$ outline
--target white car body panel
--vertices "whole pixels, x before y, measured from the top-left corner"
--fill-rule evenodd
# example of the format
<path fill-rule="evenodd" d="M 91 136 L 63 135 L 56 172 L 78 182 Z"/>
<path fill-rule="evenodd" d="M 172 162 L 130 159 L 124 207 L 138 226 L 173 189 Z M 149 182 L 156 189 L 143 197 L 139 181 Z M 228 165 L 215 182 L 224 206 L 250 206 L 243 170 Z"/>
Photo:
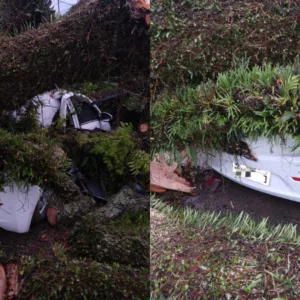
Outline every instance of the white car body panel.
<path fill-rule="evenodd" d="M 68 111 L 71 114 L 74 127 L 77 129 L 90 130 L 100 129 L 104 131 L 112 131 L 110 121 L 113 117 L 107 113 L 103 113 L 95 104 L 94 106 L 95 110 L 99 113 L 99 117 L 102 113 L 108 117 L 101 120 L 99 119 L 92 120 L 86 123 L 80 124 L 76 111 L 72 102 L 71 97 L 75 95 L 73 92 L 69 92 L 64 90 L 53 90 L 40 95 L 36 96 L 32 99 L 33 102 L 36 106 L 36 111 L 39 123 L 41 127 L 45 128 L 50 127 L 52 123 L 55 116 L 58 112 L 61 119 L 66 119 Z M 87 97 L 79 93 L 76 94 L 76 95 L 85 97 L 88 102 L 93 103 L 93 101 Z M 14 118 L 18 120 L 20 118 L 17 112 L 13 113 Z M 22 107 L 20 111 L 22 113 L 26 113 L 26 107 Z"/>
<path fill-rule="evenodd" d="M 257 159 L 257 161 L 250 160 L 243 157 L 231 155 L 226 153 L 219 153 L 215 151 L 211 153 L 208 158 L 208 165 L 216 171 L 226 177 L 236 182 L 245 186 L 268 194 L 298 202 L 300 202 L 300 149 L 292 150 L 294 144 L 292 138 L 288 137 L 284 145 L 278 137 L 272 144 L 265 138 L 260 138 L 256 141 L 250 140 L 245 140 L 248 144 L 250 149 Z M 264 174 L 270 172 L 269 184 L 260 182 L 256 182 L 247 177 L 237 176 L 233 169 L 234 164 L 236 164 L 252 168 L 263 170 Z"/>
<path fill-rule="evenodd" d="M 47 92 L 39 96 L 34 97 L 33 99 L 36 104 L 38 108 L 37 112 L 39 120 L 40 125 L 43 127 L 48 127 L 51 125 L 55 115 L 59 111 L 60 119 L 66 119 L 68 111 L 71 114 L 73 123 L 75 128 L 79 129 L 90 130 L 100 129 L 104 131 L 111 131 L 110 121 L 113 117 L 105 112 L 108 117 L 107 119 L 99 120 L 92 120 L 88 122 L 81 124 L 80 123 L 73 104 L 70 97 L 74 96 L 74 92 L 69 92 L 62 90 L 58 91 L 53 91 Z M 98 112 L 100 117 L 102 113 L 100 109 L 96 105 L 95 108 Z M 92 100 L 80 94 L 76 94 L 85 97 L 92 104 Z M 61 96 L 61 100 L 57 100 L 60 98 Z"/>
<path fill-rule="evenodd" d="M 33 186 L 21 187 L 14 183 L 13 182 L 12 186 L 6 186 L 3 192 L 0 192 L 0 227 L 6 230 L 11 231 L 18 233 L 24 233 L 28 231 L 30 227 L 32 217 L 36 206 L 42 194 L 41 188 L 37 186 Z"/>
<path fill-rule="evenodd" d="M 87 130 L 91 130 L 100 129 L 106 131 L 111 131 L 111 127 L 108 119 L 104 120 L 100 120 L 102 121 L 97 120 L 89 121 L 91 122 L 82 123 L 80 127 L 82 129 Z"/>
<path fill-rule="evenodd" d="M 59 96 L 60 96 L 58 92 L 47 92 L 43 94 L 33 98 L 33 102 L 37 105 L 37 114 L 39 122 L 42 127 L 49 127 L 52 123 L 54 117 L 57 112 L 59 111 L 60 107 L 60 101 L 58 100 Z"/>

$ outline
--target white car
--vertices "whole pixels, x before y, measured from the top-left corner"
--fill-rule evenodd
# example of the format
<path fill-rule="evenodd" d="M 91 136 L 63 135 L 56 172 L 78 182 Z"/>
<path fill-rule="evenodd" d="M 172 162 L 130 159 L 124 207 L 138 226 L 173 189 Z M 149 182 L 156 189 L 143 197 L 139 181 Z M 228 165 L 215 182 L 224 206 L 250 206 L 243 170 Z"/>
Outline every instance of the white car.
<path fill-rule="evenodd" d="M 281 138 L 277 137 L 271 142 L 266 138 L 259 138 L 256 140 L 245 140 L 249 147 L 253 156 L 256 160 L 230 154 L 224 152 L 220 153 L 216 151 L 211 152 L 208 156 L 208 165 L 216 171 L 226 177 L 236 182 L 245 186 L 268 194 L 298 202 L 300 202 L 300 148 L 293 151 L 294 142 L 291 137 L 285 138 L 283 142 Z"/>
<path fill-rule="evenodd" d="M 58 114 L 60 119 L 64 120 L 66 125 L 68 120 L 70 125 L 79 130 L 94 130 L 111 131 L 110 121 L 112 120 L 112 116 L 108 113 L 102 112 L 94 102 L 85 96 L 62 90 L 54 90 L 35 97 L 31 100 L 36 104 L 36 113 L 41 127 L 46 128 L 52 124 L 55 116 Z M 17 185 L 14 181 L 10 186 L 6 186 L 3 192 L 0 192 L 0 227 L 7 230 L 19 233 L 24 233 L 29 230 L 33 216 L 37 209 L 40 215 L 45 214 L 46 204 L 43 194 L 43 190 L 38 186 L 27 185 L 23 186 Z M 85 189 L 93 195 L 96 194 L 102 200 L 105 196 L 101 189 L 93 183 L 86 180 L 82 174 L 77 170 L 73 171 L 79 174 L 81 182 Z M 18 113 L 14 112 L 14 117 L 18 119 Z M 21 112 L 26 113 L 26 107 L 24 107 Z M 76 109 L 79 105 L 80 109 Z M 105 98 L 99 100 L 103 101 Z"/>

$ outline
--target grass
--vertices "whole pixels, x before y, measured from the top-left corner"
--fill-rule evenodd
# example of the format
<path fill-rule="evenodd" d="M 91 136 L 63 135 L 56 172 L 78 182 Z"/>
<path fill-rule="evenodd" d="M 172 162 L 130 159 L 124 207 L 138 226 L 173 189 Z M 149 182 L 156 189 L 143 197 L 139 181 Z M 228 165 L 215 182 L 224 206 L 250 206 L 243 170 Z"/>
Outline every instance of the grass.
<path fill-rule="evenodd" d="M 256 221 L 247 214 L 242 212 L 237 216 L 230 213 L 223 215 L 221 213 L 211 212 L 202 212 L 196 211 L 190 208 L 180 209 L 166 205 L 165 203 L 153 198 L 152 201 L 152 207 L 168 214 L 169 217 L 185 228 L 194 226 L 198 227 L 202 230 L 209 226 L 210 227 L 219 228 L 226 227 L 231 234 L 239 234 L 247 238 L 262 241 L 268 241 L 288 243 L 296 245 L 300 245 L 300 236 L 297 230 L 297 225 L 291 224 L 287 224 L 283 225 L 279 224 L 276 226 L 269 224 L 268 219 L 264 218 L 259 222 Z"/>
<path fill-rule="evenodd" d="M 98 263 L 92 260 L 82 259 L 76 259 L 66 256 L 62 260 L 57 257 L 44 260 L 38 260 L 24 256 L 22 259 L 21 271 L 26 275 L 22 277 L 26 280 L 21 290 L 20 299 L 118 299 L 146 299 L 149 290 L 147 279 L 149 272 L 148 268 L 134 268 L 116 263 L 112 264 Z M 132 283 L 132 278 L 137 279 Z M 25 277 L 30 274 L 29 278 Z"/>
<path fill-rule="evenodd" d="M 222 216 L 214 213 L 202 212 L 194 212 L 189 209 L 177 209 L 168 206 L 156 199 L 152 199 L 152 205 L 151 220 L 152 224 L 151 239 L 151 299 L 297 299 L 300 295 L 299 259 L 298 255 L 300 238 L 294 225 L 271 226 L 266 219 L 256 223 L 246 214 Z"/>

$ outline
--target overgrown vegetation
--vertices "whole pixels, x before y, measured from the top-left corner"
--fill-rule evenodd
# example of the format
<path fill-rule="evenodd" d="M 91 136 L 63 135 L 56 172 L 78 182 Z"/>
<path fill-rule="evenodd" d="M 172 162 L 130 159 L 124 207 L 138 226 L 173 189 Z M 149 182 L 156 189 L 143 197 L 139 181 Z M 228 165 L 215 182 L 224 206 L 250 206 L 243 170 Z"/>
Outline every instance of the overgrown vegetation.
<path fill-rule="evenodd" d="M 64 193 L 68 188 L 68 183 L 69 179 L 67 171 L 73 161 L 86 172 L 85 173 L 88 177 L 96 179 L 101 179 L 104 175 L 108 184 L 110 193 L 117 192 L 129 179 L 134 181 L 138 178 L 147 185 L 149 174 L 149 153 L 139 148 L 135 141 L 131 124 L 124 124 L 115 131 L 109 134 L 71 132 L 67 135 L 56 133 L 49 134 L 49 130 L 35 130 L 34 132 L 13 134 L 0 128 L 0 142 L 1 156 L 0 175 L 2 188 L 13 181 L 22 184 L 35 184 L 42 187 L 54 189 L 57 193 Z M 61 148 L 65 150 L 65 154 L 61 154 Z"/>
<path fill-rule="evenodd" d="M 247 138 L 255 139 L 264 136 L 271 140 L 279 136 L 284 137 L 291 134 L 295 139 L 295 147 L 298 147 L 300 138 L 299 123 L 300 113 L 299 109 L 300 93 L 300 71 L 298 63 L 284 66 L 267 64 L 260 66 L 249 67 L 249 60 L 241 60 L 232 70 L 218 74 L 216 82 L 210 81 L 201 84 L 197 87 L 185 87 L 162 93 L 158 98 L 152 109 L 152 121 L 154 152 L 163 149 L 173 151 L 194 148 L 190 152 L 195 156 L 195 149 L 203 151 L 211 149 L 226 150 L 229 144 L 233 144 Z"/>
<path fill-rule="evenodd" d="M 149 299 L 149 217 L 143 205 L 141 216 L 132 213 L 111 222 L 98 216 L 98 208 L 105 209 L 105 201 L 97 203 L 83 194 L 72 181 L 67 173 L 72 163 L 76 163 L 82 173 L 90 180 L 104 186 L 110 196 L 129 183 L 133 186 L 138 185 L 140 191 L 146 191 L 149 179 L 149 160 L 147 135 L 137 132 L 138 124 L 143 121 L 150 122 L 146 108 L 149 95 L 149 49 L 148 26 L 145 20 L 145 10 L 135 7 L 135 2 L 126 0 L 98 1 L 82 1 L 65 16 L 58 21 L 50 24 L 43 24 L 36 29 L 31 27 L 39 25 L 30 19 L 20 19 L 5 31 L 13 30 L 10 35 L 0 32 L 0 57 L 2 69 L 0 77 L 1 102 L 0 139 L 0 189 L 12 182 L 26 185 L 35 184 L 50 192 L 49 204 L 58 214 L 65 208 L 64 212 L 69 218 L 59 220 L 55 229 L 44 223 L 35 224 L 23 238 L 1 230 L 1 263 L 5 264 L 12 260 L 17 262 L 19 269 L 19 299 Z M 113 115 L 112 132 L 83 132 L 67 126 L 67 130 L 61 130 L 63 121 L 56 118 L 50 128 L 42 129 L 37 121 L 36 108 L 31 102 L 32 97 L 59 87 L 64 87 L 68 90 L 79 91 L 93 99 L 125 91 L 132 92 L 131 99 L 114 101 L 101 104 L 101 109 Z M 12 5 L 23 1 L 0 1 Z M 89 209 L 92 205 L 94 215 L 92 219 Z M 143 200 L 148 204 L 146 196 L 140 196 Z M 12 248 L 2 246 L 13 243 Z M 133 207 L 139 212 L 138 204 Z M 25 17 L 22 10 L 19 17 Z M 32 5 L 38 1 L 29 1 Z"/>
<path fill-rule="evenodd" d="M 174 86 L 188 84 L 196 84 L 208 78 L 215 79 L 219 73 L 228 70 L 233 58 L 246 56 L 251 57 L 250 64 L 262 64 L 266 62 L 286 64 L 293 60 L 298 53 L 299 45 L 299 16 L 300 9 L 297 1 L 265 0 L 254 1 L 250 0 L 243 1 L 219 0 L 199 0 L 195 1 L 161 0 L 150 4 L 153 12 L 151 19 L 152 25 L 152 34 L 151 43 L 153 95 L 165 87 L 173 88 Z"/>
<path fill-rule="evenodd" d="M 84 259 L 71 259 L 67 257 L 61 261 L 61 257 L 55 257 L 54 259 L 42 260 L 35 264 L 30 257 L 23 257 L 25 263 L 30 264 L 27 268 L 27 273 L 32 265 L 36 267 L 29 280 L 21 291 L 22 299 L 49 299 L 49 297 L 64 299 L 118 299 L 126 297 L 129 299 L 147 299 L 149 296 L 148 276 L 149 272 L 148 268 L 133 269 L 131 266 L 123 266 L 116 263 L 112 265 L 102 264 Z M 136 281 L 131 280 L 135 275 Z"/>
<path fill-rule="evenodd" d="M 30 184 L 35 184 L 48 188 L 54 189 L 59 193 L 64 192 L 68 187 L 68 177 L 66 173 L 72 162 L 77 164 L 90 179 L 103 180 L 110 195 L 117 192 L 123 185 L 131 181 L 142 183 L 143 187 L 147 186 L 149 179 L 149 164 L 150 158 L 148 140 L 140 140 L 136 124 L 149 118 L 147 108 L 140 95 L 134 95 L 124 102 L 109 101 L 101 105 L 101 110 L 108 111 L 114 116 L 112 125 L 114 129 L 111 133 L 89 132 L 83 132 L 68 128 L 66 135 L 62 130 L 62 121 L 55 119 L 51 127 L 47 129 L 41 129 L 37 119 L 36 106 L 29 102 L 25 110 L 19 110 L 17 120 L 14 114 L 8 113 L 0 120 L 1 130 L 1 136 L 0 149 L 2 149 L 2 158 L 8 163 L 3 163 L 0 170 L 1 188 L 12 181 Z M 85 81 L 74 85 L 65 85 L 66 89 L 75 93 L 81 93 L 93 99 L 98 99 L 112 94 L 125 92 L 114 82 L 103 82 L 99 84 L 93 82 Z M 65 151 L 65 155 L 58 158 L 53 156 L 53 152 L 58 146 Z M 122 123 L 123 119 L 129 123 Z M 133 111 L 134 118 L 130 117 Z"/>
<path fill-rule="evenodd" d="M 270 142 L 282 142 L 283 148 L 286 136 L 294 137 L 294 148 L 299 147 L 300 134 L 299 127 L 300 75 L 298 55 L 299 43 L 299 6 L 297 1 L 264 0 L 254 1 L 211 0 L 201 1 L 162 0 L 153 3 L 152 32 L 152 107 L 151 112 L 152 138 L 152 154 L 167 152 L 170 158 L 182 163 L 181 151 L 185 149 L 196 166 L 197 151 L 209 153 L 213 149 L 239 155 L 238 149 L 246 139 L 256 139 L 263 136 L 268 138 Z M 176 209 L 154 198 L 151 216 L 151 299 L 291 299 L 299 297 L 298 253 L 300 240 L 296 225 L 292 224 L 272 226 L 266 218 L 258 222 L 246 214 L 220 214 L 203 210 Z M 199 205 L 209 199 L 203 191 L 196 197 Z M 185 198 L 180 196 L 179 203 L 180 207 Z M 165 198 L 172 197 L 170 192 Z"/>

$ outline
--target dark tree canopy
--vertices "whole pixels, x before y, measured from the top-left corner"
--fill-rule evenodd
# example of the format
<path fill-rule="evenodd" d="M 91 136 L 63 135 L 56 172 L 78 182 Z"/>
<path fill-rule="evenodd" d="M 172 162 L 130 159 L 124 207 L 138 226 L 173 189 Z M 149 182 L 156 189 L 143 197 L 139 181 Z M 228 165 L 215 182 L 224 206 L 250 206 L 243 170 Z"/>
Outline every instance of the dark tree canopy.
<path fill-rule="evenodd" d="M 118 82 L 131 91 L 140 93 L 148 92 L 150 51 L 148 29 L 145 19 L 146 12 L 135 6 L 135 1 L 121 0 L 111 0 L 107 1 L 96 0 L 92 1 L 86 1 L 77 9 L 54 23 L 41 25 L 38 29 L 29 30 L 14 37 L 0 37 L 0 88 L 1 94 L 0 107 L 1 111 L 18 108 L 25 104 L 27 100 L 38 94 L 54 88 L 87 80 L 99 82 L 108 80 Z"/>
<path fill-rule="evenodd" d="M 0 29 L 9 33 L 10 34 L 15 34 L 19 33 L 28 27 L 32 27 L 36 28 L 42 23 L 50 21 L 52 15 L 53 17 L 55 12 L 51 8 L 52 0 L 0 0 Z"/>

